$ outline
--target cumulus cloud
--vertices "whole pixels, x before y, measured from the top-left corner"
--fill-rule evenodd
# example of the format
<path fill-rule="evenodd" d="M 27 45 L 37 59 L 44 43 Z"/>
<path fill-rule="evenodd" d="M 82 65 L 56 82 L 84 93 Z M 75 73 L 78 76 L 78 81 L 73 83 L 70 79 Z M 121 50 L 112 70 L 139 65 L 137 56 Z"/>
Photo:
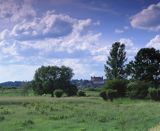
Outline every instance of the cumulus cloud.
<path fill-rule="evenodd" d="M 35 17 L 33 20 L 29 21 L 24 21 L 17 24 L 10 30 L 6 29 L 1 32 L 0 35 L 1 45 L 5 48 L 10 48 L 14 46 L 18 53 L 23 53 L 23 51 L 29 52 L 29 50 L 34 49 L 42 54 L 47 53 L 51 51 L 55 52 L 60 51 L 66 51 L 69 53 L 80 50 L 88 50 L 93 48 L 101 34 L 99 33 L 95 34 L 86 32 L 85 33 L 86 27 L 90 26 L 92 22 L 91 19 L 78 20 L 67 15 L 62 14 L 58 14 L 53 11 L 48 11 L 41 17 Z"/>
<path fill-rule="evenodd" d="M 1 7 L 0 5 L 0 18 L 3 19 L 9 19 L 12 21 L 10 22 L 15 22 L 20 20 L 23 19 L 28 19 L 34 17 L 36 15 L 36 11 L 33 9 L 31 0 L 16 0 L 18 1 L 12 0 L 1 0 L 0 3 Z"/>
<path fill-rule="evenodd" d="M 19 72 L 25 72 L 30 69 L 34 72 L 36 67 L 37 68 L 42 65 L 59 65 L 57 66 L 65 65 L 73 68 L 75 74 L 77 78 L 89 76 L 87 75 L 92 73 L 97 67 L 97 62 L 101 62 L 100 57 L 96 55 L 101 55 L 100 51 L 103 46 L 99 46 L 99 38 L 101 35 L 101 33 L 94 33 L 88 30 L 88 26 L 95 25 L 95 22 L 90 19 L 77 19 L 65 14 L 56 13 L 55 11 L 47 11 L 41 15 L 35 15 L 34 18 L 28 20 L 24 19 L 23 21 L 16 22 L 11 28 L 5 29 L 0 32 L 0 61 L 1 65 L 11 65 L 9 66 L 1 66 L 0 72 L 9 68 L 8 76 L 4 76 L 10 80 L 22 80 L 19 77 L 15 75 L 15 79 L 11 79 L 13 76 L 15 70 Z M 28 77 L 32 78 L 31 77 L 31 73 L 33 75 L 31 72 L 30 75 L 24 74 L 23 79 L 29 80 Z M 92 58 L 97 56 L 98 59 L 93 60 Z M 84 53 L 86 58 L 82 58 Z M 14 69 L 9 69 L 14 66 Z M 103 74 L 103 69 L 101 66 L 102 72 Z M 72 57 L 75 56 L 75 58 Z"/>
<path fill-rule="evenodd" d="M 58 37 L 59 37 L 67 35 L 72 31 L 75 20 L 69 16 L 60 14 L 57 14 L 53 11 L 47 11 L 44 16 L 40 17 L 36 17 L 31 21 L 24 21 L 15 25 L 12 30 L 11 33 L 11 37 L 14 37 L 15 39 L 23 41 L 24 40 L 28 40 L 39 39 L 48 38 L 53 37 L 51 38 Z"/>
<path fill-rule="evenodd" d="M 156 49 L 160 50 L 160 35 L 156 35 L 153 39 L 152 38 L 146 46 L 147 47 L 154 47 Z"/>
<path fill-rule="evenodd" d="M 34 40 L 42 40 L 48 38 L 54 38 L 66 36 L 70 35 L 70 34 L 75 37 L 79 35 L 85 31 L 85 28 L 91 25 L 92 22 L 91 19 L 87 19 L 81 20 L 76 19 L 67 15 L 62 14 L 58 14 L 53 11 L 48 11 L 41 17 L 36 17 L 32 20 L 28 21 L 25 20 L 14 25 L 14 27 L 10 30 L 6 29 L 1 32 L 0 35 L 0 40 L 6 39 L 6 37 L 17 40 L 21 41 Z"/>
<path fill-rule="evenodd" d="M 131 17 L 131 23 L 132 27 L 138 28 L 141 29 L 145 29 L 155 31 L 159 31 L 160 29 L 160 1 L 159 3 L 150 5 L 148 8 L 144 9 L 140 12 Z"/>

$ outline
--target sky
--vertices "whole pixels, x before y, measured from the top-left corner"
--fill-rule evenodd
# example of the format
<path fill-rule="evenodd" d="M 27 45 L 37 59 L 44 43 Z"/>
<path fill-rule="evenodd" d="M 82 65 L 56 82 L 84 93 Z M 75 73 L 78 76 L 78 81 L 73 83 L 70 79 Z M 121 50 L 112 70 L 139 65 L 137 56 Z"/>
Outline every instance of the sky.
<path fill-rule="evenodd" d="M 9 81 L 15 81 L 19 80 L 21 81 L 32 80 L 36 69 L 43 65 L 45 66 L 52 65 L 61 66 L 63 65 L 68 66 L 73 69 L 74 75 L 73 79 L 90 79 L 91 76 L 105 76 L 104 69 L 104 65 L 112 45 L 114 42 L 118 41 L 126 45 L 126 49 L 128 61 L 133 59 L 137 52 L 140 48 L 151 47 L 158 49 L 160 49 L 160 0 L 0 0 L 0 75 L 0 82 Z"/>

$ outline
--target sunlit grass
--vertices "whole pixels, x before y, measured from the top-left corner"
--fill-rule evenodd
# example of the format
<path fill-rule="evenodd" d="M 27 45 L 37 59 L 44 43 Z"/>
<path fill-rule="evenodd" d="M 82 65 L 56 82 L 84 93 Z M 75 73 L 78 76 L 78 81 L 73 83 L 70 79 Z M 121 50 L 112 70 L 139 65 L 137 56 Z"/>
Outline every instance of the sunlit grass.
<path fill-rule="evenodd" d="M 103 101 L 100 97 L 70 97 L 54 98 L 48 97 L 42 96 L 44 97 L 0 97 L 0 123 L 1 131 L 11 131 L 24 130 L 29 131 L 27 130 L 34 131 L 122 131 L 146 131 L 155 126 L 160 122 L 160 103 L 151 101 L 134 100 L 124 99 L 119 99 L 112 102 L 108 101 L 108 102 Z"/>

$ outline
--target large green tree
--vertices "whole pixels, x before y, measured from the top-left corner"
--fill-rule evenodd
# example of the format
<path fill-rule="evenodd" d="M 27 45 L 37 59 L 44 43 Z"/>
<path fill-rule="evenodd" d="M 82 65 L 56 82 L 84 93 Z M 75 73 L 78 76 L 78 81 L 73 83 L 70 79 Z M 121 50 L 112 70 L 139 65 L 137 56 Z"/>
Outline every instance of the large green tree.
<path fill-rule="evenodd" d="M 48 94 L 52 94 L 53 97 L 53 94 L 54 90 L 59 89 L 61 89 L 69 95 L 75 95 L 77 90 L 75 86 L 71 84 L 71 79 L 73 75 L 73 72 L 71 68 L 63 66 L 59 67 L 55 66 L 46 66 L 48 67 L 43 66 L 39 68 L 38 68 L 35 73 L 33 83 L 32 81 L 33 86 L 33 90 L 38 94 L 41 95 L 45 93 Z"/>
<path fill-rule="evenodd" d="M 126 58 L 125 45 L 120 43 L 121 42 L 115 42 L 112 46 L 111 50 L 110 51 L 110 55 L 109 53 L 108 60 L 106 62 L 105 67 L 105 71 L 107 80 L 117 79 L 121 79 L 125 78 L 125 63 L 127 59 Z"/>
<path fill-rule="evenodd" d="M 131 77 L 133 79 L 137 80 L 141 80 L 154 83 L 156 85 L 160 84 L 160 51 L 153 48 L 144 48 L 140 49 L 135 57 L 135 60 L 130 62 L 127 66 L 128 73 Z"/>

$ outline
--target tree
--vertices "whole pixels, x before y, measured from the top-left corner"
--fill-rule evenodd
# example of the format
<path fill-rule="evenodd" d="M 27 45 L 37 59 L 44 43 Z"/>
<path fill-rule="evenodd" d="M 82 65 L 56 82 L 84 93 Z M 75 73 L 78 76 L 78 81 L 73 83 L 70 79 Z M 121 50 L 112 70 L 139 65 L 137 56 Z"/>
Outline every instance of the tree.
<path fill-rule="evenodd" d="M 36 70 L 34 77 L 34 80 L 32 82 L 33 86 L 33 90 L 39 95 L 46 94 L 52 94 L 52 96 L 54 95 L 53 93 L 55 89 L 60 89 L 67 93 L 71 90 L 72 91 L 73 91 L 71 82 L 70 82 L 73 75 L 73 72 L 71 68 L 63 66 L 59 67 L 55 66 L 46 66 L 48 67 L 43 66 Z"/>
<path fill-rule="evenodd" d="M 142 80 L 147 82 L 151 82 L 156 85 L 160 84 L 160 51 L 153 48 L 143 48 L 139 50 L 136 56 L 134 61 L 132 61 L 127 65 L 128 73 L 132 78 L 133 79 L 138 80 Z"/>
<path fill-rule="evenodd" d="M 110 54 L 107 61 L 106 60 L 105 71 L 107 80 L 116 79 L 121 79 L 125 78 L 125 65 L 124 65 L 127 59 L 126 58 L 125 45 L 120 43 L 121 42 L 115 42 L 112 46 L 112 48 L 110 52 Z"/>

